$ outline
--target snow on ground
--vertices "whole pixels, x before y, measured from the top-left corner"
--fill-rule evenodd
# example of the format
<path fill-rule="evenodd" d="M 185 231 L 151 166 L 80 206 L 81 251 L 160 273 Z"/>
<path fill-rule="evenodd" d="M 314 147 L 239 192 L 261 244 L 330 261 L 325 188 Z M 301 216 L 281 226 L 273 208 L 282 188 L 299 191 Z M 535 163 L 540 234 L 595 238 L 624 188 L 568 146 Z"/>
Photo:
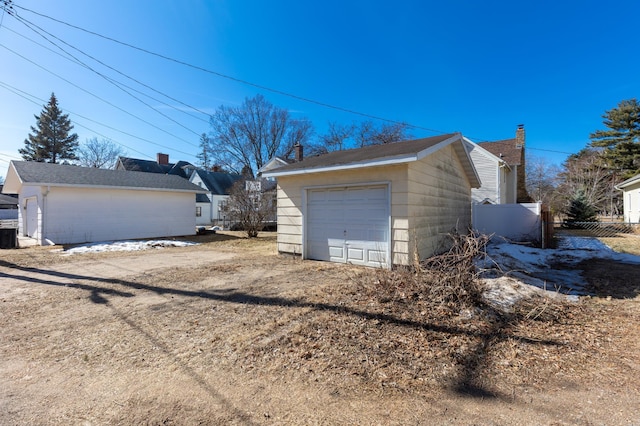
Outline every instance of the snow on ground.
<path fill-rule="evenodd" d="M 506 308 L 512 305 L 519 299 L 536 294 L 544 294 L 556 297 L 564 297 L 575 300 L 578 296 L 588 294 L 584 288 L 585 282 L 580 271 L 571 267 L 584 260 L 592 258 L 609 259 L 624 263 L 640 264 L 640 256 L 618 253 L 595 238 L 585 237 L 562 236 L 557 249 L 537 249 L 525 245 L 496 241 L 490 243 L 486 250 L 486 257 L 478 261 L 477 265 L 481 270 L 481 276 L 487 285 L 485 296 L 489 301 Z M 198 244 L 193 242 L 164 240 L 147 240 L 135 241 L 122 241 L 104 242 L 79 245 L 64 251 L 64 255 L 113 251 L 133 251 L 169 247 L 184 247 Z M 550 266 L 559 264 L 566 265 L 561 268 Z"/>
<path fill-rule="evenodd" d="M 571 267 L 584 260 L 593 258 L 608 259 L 624 263 L 640 264 L 640 256 L 618 253 L 595 238 L 585 237 L 562 236 L 557 249 L 538 249 L 523 245 L 504 242 L 492 242 L 487 247 L 487 256 L 476 263 L 481 270 L 481 276 L 489 286 L 484 297 L 502 306 L 509 306 L 521 298 L 536 292 L 541 292 L 558 297 L 564 295 L 571 300 L 588 293 L 585 289 L 585 280 L 581 275 L 581 271 Z M 561 264 L 565 266 L 550 268 L 555 264 Z"/>
<path fill-rule="evenodd" d="M 198 243 L 184 241 L 162 240 L 125 240 L 123 241 L 111 241 L 85 244 L 76 246 L 72 248 L 63 251 L 63 255 L 68 255 L 100 252 L 123 251 L 134 251 L 170 247 L 183 247 L 197 245 Z"/>

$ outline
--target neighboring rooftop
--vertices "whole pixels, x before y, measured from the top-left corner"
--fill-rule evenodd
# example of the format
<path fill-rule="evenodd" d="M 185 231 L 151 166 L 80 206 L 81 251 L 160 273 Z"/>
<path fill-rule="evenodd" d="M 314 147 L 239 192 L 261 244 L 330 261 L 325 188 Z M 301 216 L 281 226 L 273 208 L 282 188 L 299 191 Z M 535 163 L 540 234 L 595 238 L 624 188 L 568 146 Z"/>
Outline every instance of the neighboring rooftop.
<path fill-rule="evenodd" d="M 223 172 L 215 172 L 198 169 L 194 172 L 198 174 L 204 183 L 208 190 L 214 194 L 221 195 L 228 195 L 230 190 L 234 183 L 243 178 L 242 175 Z"/>
<path fill-rule="evenodd" d="M 478 143 L 479 146 L 505 161 L 510 166 L 521 165 L 522 152 L 523 148 L 521 147 L 517 147 L 517 138 L 503 140 L 490 142 L 484 142 Z"/>
<path fill-rule="evenodd" d="M 192 170 L 196 168 L 191 163 L 184 161 L 179 161 L 176 163 L 169 163 L 169 156 L 166 154 L 158 153 L 156 161 L 131 158 L 127 157 L 119 157 L 115 167 L 118 170 L 139 171 L 140 172 L 161 174 L 176 175 L 186 179 L 188 179 Z"/>
<path fill-rule="evenodd" d="M 136 171 L 116 170 L 104 169 L 36 162 L 20 161 L 11 161 L 3 190 L 7 192 L 18 192 L 20 186 L 24 184 L 39 185 L 92 187 L 110 187 L 138 189 L 170 190 L 174 191 L 203 192 L 202 188 L 176 175 L 161 175 Z"/>

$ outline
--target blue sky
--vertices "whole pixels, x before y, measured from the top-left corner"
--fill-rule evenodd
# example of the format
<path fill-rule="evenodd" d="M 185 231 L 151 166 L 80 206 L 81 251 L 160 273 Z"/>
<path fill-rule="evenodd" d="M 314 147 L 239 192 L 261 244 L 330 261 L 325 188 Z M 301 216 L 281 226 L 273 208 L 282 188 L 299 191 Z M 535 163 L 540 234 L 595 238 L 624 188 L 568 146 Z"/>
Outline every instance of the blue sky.
<path fill-rule="evenodd" d="M 259 93 L 294 116 L 309 118 L 321 134 L 329 121 L 348 124 L 366 118 L 238 82 L 234 78 L 337 107 L 418 126 L 412 133 L 417 138 L 458 131 L 475 141 L 513 138 L 517 124 L 525 124 L 528 152 L 556 164 L 587 145 L 590 133 L 602 127 L 602 114 L 622 100 L 640 96 L 637 25 L 640 8 L 638 0 L 610 1 L 398 1 L 392 2 L 329 0 L 321 2 L 238 0 L 148 0 L 99 2 L 91 0 L 67 0 L 60 2 L 13 0 L 15 11 L 23 19 L 49 33 L 48 37 L 99 72 L 156 99 L 131 91 L 148 105 L 143 104 L 94 73 L 44 48 L 58 49 L 12 16 L 3 15 L 0 28 L 0 175 L 5 175 L 9 160 L 19 159 L 18 151 L 52 91 L 57 95 L 60 107 L 69 115 L 82 142 L 91 137 L 108 138 L 124 146 L 131 157 L 154 159 L 157 152 L 167 152 L 172 160 L 196 161 L 199 134 L 210 131 L 207 116 L 221 105 L 238 105 Z M 47 16 L 210 71 L 206 72 L 138 51 L 53 21 Z M 153 92 L 74 50 L 64 42 L 161 93 Z M 183 104 L 198 109 L 189 111 Z"/>

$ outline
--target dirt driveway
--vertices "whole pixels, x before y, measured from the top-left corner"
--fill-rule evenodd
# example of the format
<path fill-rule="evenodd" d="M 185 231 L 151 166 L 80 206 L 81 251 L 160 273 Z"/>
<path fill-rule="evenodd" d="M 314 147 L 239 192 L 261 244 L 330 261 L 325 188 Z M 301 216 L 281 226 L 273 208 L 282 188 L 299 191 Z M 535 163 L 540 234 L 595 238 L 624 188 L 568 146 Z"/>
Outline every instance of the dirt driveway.
<path fill-rule="evenodd" d="M 362 269 L 341 265 L 300 260 L 276 254 L 273 235 L 253 242 L 230 235 L 210 238 L 207 244 L 134 253 L 111 253 L 69 256 L 40 247 L 0 253 L 0 424 L 473 424 L 640 424 L 640 378 L 638 334 L 619 333 L 609 326 L 595 338 L 603 348 L 602 354 L 594 354 L 603 370 L 585 375 L 571 374 L 565 364 L 549 356 L 548 362 L 561 364 L 552 377 L 535 377 L 537 370 L 521 373 L 529 378 L 503 392 L 485 396 L 460 394 L 443 385 L 416 386 L 415 390 L 366 385 L 353 371 L 340 367 L 354 362 L 352 353 L 332 354 L 332 346 L 321 347 L 324 334 L 317 328 L 317 343 L 306 341 L 308 350 L 301 355 L 293 349 L 319 311 L 337 323 L 370 321 L 339 301 L 331 288 L 349 285 Z M 604 300 L 602 310 L 636 327 L 640 318 L 637 300 L 608 306 Z M 612 360 L 607 354 L 611 348 L 629 351 L 628 356 Z M 566 346 L 565 351 L 578 351 L 580 346 Z M 554 351 L 545 347 L 534 354 Z"/>

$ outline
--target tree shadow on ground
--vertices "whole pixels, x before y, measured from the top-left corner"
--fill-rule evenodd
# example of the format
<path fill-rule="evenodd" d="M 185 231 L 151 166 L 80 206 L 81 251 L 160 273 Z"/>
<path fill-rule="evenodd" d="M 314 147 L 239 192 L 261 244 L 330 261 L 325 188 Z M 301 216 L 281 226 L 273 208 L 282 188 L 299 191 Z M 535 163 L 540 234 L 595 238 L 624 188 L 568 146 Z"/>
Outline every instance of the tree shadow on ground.
<path fill-rule="evenodd" d="M 576 268 L 583 271 L 583 276 L 587 282 L 586 288 L 589 292 L 597 297 L 609 297 L 617 299 L 632 299 L 640 296 L 640 265 L 636 264 L 628 264 L 606 259 L 588 259 L 578 264 Z"/>
<path fill-rule="evenodd" d="M 498 313 L 489 306 L 484 306 L 495 319 L 494 326 L 487 330 L 470 329 L 456 326 L 438 324 L 401 318 L 395 315 L 370 312 L 338 304 L 313 302 L 306 301 L 301 298 L 292 298 L 256 295 L 234 289 L 221 289 L 206 291 L 198 291 L 144 284 L 126 280 L 95 277 L 87 275 L 73 274 L 36 268 L 28 268 L 0 260 L 0 266 L 18 271 L 27 272 L 31 275 L 43 275 L 38 277 L 0 272 L 0 278 L 9 278 L 30 283 L 72 288 L 87 291 L 89 300 L 97 304 L 110 305 L 107 297 L 136 297 L 130 289 L 152 292 L 159 295 L 169 295 L 198 298 L 220 302 L 244 305 L 308 308 L 324 311 L 330 311 L 340 315 L 349 315 L 372 321 L 384 322 L 418 330 L 454 335 L 463 335 L 479 339 L 479 343 L 465 355 L 461 363 L 462 369 L 451 389 L 464 396 L 486 398 L 500 398 L 500 395 L 486 388 L 483 384 L 483 374 L 489 361 L 491 349 L 495 343 L 509 339 L 521 341 L 529 344 L 558 346 L 563 344 L 552 339 L 541 340 L 516 335 L 513 330 L 513 318 Z M 108 285 L 122 286 L 124 289 L 109 288 Z M 53 281 L 54 276 L 60 281 Z"/>

